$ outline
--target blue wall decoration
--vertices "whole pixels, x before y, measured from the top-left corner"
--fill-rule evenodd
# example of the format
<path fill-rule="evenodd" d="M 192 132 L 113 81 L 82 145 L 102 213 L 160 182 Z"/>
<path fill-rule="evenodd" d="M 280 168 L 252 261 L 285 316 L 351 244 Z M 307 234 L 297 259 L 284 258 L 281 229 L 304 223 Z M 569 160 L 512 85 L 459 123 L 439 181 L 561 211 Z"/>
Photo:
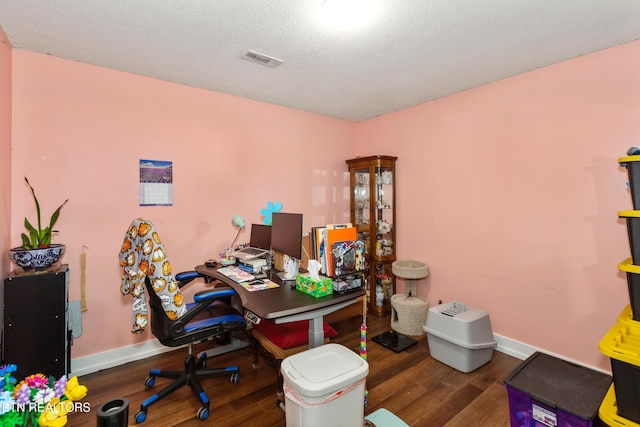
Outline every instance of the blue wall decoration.
<path fill-rule="evenodd" d="M 269 201 L 266 208 L 261 209 L 260 212 L 263 217 L 263 223 L 266 225 L 271 225 L 272 221 L 272 213 L 274 212 L 278 212 L 282 210 L 282 203 L 278 202 L 272 203 L 274 202 Z"/>

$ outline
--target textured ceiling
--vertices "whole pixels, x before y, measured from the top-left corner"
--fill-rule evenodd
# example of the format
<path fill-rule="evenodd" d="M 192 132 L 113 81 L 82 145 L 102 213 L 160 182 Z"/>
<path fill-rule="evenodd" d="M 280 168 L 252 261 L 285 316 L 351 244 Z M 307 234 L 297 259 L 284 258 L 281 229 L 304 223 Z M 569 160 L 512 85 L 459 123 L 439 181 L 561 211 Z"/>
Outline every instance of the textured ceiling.
<path fill-rule="evenodd" d="M 370 20 L 349 32 L 338 32 L 327 27 L 320 18 L 323 0 L 0 0 L 0 24 L 14 48 L 49 54 L 54 56 L 357 122 L 609 47 L 640 39 L 640 0 L 369 0 Z M 248 49 L 284 60 L 278 68 L 270 68 L 240 59 Z"/>

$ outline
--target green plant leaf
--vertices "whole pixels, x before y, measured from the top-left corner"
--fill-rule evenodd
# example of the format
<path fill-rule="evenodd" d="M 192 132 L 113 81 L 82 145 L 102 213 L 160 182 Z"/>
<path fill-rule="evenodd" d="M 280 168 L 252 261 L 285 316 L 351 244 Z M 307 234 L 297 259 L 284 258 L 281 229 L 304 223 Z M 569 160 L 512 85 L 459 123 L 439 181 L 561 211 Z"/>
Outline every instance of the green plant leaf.
<path fill-rule="evenodd" d="M 37 219 L 38 229 L 42 228 L 41 227 L 41 216 L 39 203 L 34 190 L 32 186 L 30 184 L 26 176 L 25 175 L 25 180 L 30 189 L 34 199 L 36 205 L 37 215 Z"/>
<path fill-rule="evenodd" d="M 61 209 L 68 203 L 69 199 L 66 199 L 56 210 L 53 214 L 50 220 L 49 229 L 52 229 L 54 225 L 57 221 L 60 214 Z"/>
<path fill-rule="evenodd" d="M 25 217 L 25 227 L 29 232 L 29 236 L 23 233 L 23 247 L 39 248 L 50 247 L 52 236 L 56 231 L 52 229 L 59 217 L 61 209 L 70 201 L 67 198 L 56 210 L 51 216 L 49 226 L 42 230 L 41 221 L 41 212 L 39 203 L 34 190 L 25 175 L 25 180 L 32 194 L 36 205 L 37 217 L 37 230 Z"/>
<path fill-rule="evenodd" d="M 29 233 L 29 237 L 24 233 L 22 234 L 23 246 L 26 249 L 34 248 L 37 247 L 37 231 L 30 223 L 27 218 L 25 218 L 24 225 Z"/>
<path fill-rule="evenodd" d="M 32 247 L 31 243 L 28 236 L 24 233 L 21 234 L 22 242 L 22 247 L 25 249 L 31 249 Z"/>
<path fill-rule="evenodd" d="M 41 232 L 39 236 L 39 246 L 42 247 L 46 247 L 50 246 L 52 234 L 51 231 L 52 230 L 48 227 L 41 231 Z"/>
<path fill-rule="evenodd" d="M 25 218 L 24 225 L 26 229 L 30 232 L 34 232 L 37 231 L 31 224 L 28 220 L 29 219 Z"/>

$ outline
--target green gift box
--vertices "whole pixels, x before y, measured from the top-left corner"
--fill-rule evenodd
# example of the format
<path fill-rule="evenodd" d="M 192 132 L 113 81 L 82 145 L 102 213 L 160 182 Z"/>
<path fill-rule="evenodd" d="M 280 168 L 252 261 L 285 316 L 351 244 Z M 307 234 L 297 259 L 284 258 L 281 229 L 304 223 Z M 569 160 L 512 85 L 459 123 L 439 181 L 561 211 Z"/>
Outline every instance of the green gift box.
<path fill-rule="evenodd" d="M 314 281 L 307 272 L 306 274 L 298 274 L 296 277 L 296 288 L 297 290 L 317 298 L 322 296 L 331 295 L 333 292 L 333 286 L 331 278 L 320 276 L 318 281 Z"/>

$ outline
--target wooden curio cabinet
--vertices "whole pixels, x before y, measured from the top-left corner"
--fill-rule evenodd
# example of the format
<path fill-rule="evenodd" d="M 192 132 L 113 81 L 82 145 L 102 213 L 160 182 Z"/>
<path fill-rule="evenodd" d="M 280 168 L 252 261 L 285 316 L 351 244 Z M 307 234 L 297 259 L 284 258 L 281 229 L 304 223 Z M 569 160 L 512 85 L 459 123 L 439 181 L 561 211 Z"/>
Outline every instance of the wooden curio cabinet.
<path fill-rule="evenodd" d="M 357 229 L 358 240 L 362 241 L 365 246 L 365 257 L 369 271 L 367 283 L 367 302 L 368 310 L 371 314 L 382 316 L 391 312 L 390 300 L 395 291 L 395 278 L 392 273 L 392 263 L 396 260 L 395 205 L 395 162 L 397 157 L 380 155 L 356 158 L 345 161 L 349 166 L 351 196 L 350 205 L 351 221 Z"/>

